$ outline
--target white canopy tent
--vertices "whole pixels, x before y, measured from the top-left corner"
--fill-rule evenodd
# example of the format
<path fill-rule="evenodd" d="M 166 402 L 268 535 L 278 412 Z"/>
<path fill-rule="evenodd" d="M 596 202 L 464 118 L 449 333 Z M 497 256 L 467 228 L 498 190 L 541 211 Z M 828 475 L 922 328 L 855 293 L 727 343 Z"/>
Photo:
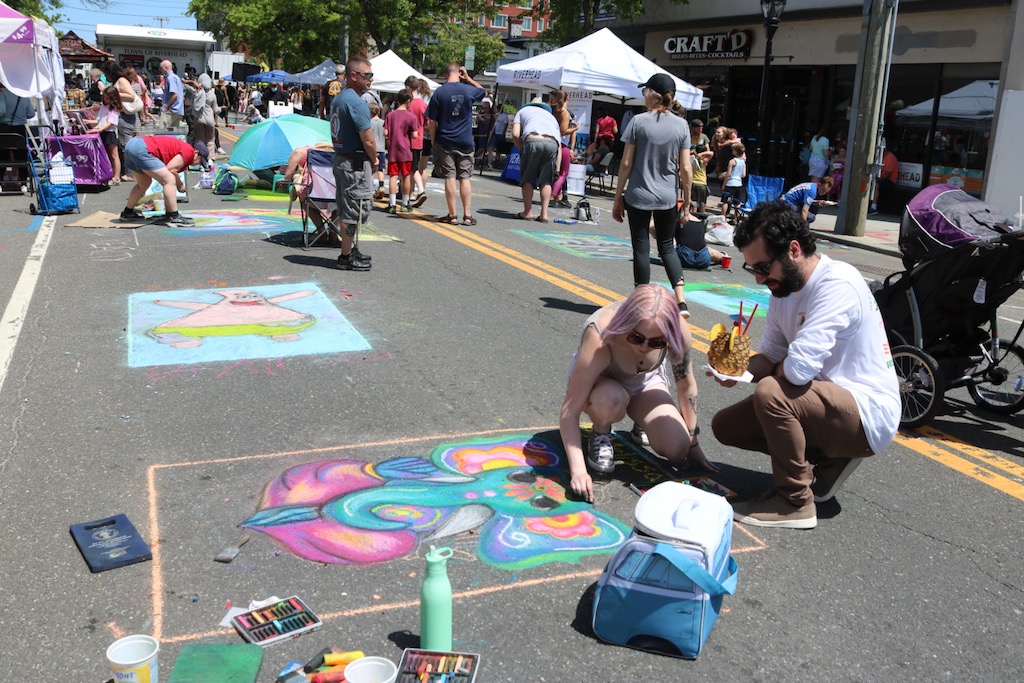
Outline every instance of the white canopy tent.
<path fill-rule="evenodd" d="M 939 101 L 937 126 L 969 130 L 991 130 L 999 84 L 998 80 L 978 80 L 942 96 Z M 930 126 L 935 103 L 934 98 L 896 111 L 895 117 L 897 124 Z"/>
<path fill-rule="evenodd" d="M 607 27 L 571 44 L 543 54 L 499 67 L 496 81 L 500 85 L 540 88 L 544 87 L 588 90 L 630 100 L 638 99 L 640 91 L 637 87 L 656 73 L 668 73 L 627 45 Z M 701 109 L 703 94 L 701 90 L 669 73 L 676 82 L 676 98 L 685 109 L 694 110 Z"/>
<path fill-rule="evenodd" d="M 411 75 L 426 80 L 432 92 L 439 88 L 440 84 L 426 77 L 407 63 L 390 49 L 370 60 L 374 76 L 372 89 L 383 92 L 398 92 L 405 88 L 404 80 Z"/>
<path fill-rule="evenodd" d="M 40 123 L 48 124 L 53 120 L 62 120 L 62 106 L 65 95 L 63 66 L 59 51 L 59 43 L 53 30 L 45 21 L 20 14 L 0 1 L 0 80 L 7 89 L 20 97 L 46 99 L 51 107 L 49 111 L 43 106 L 36 106 Z"/>

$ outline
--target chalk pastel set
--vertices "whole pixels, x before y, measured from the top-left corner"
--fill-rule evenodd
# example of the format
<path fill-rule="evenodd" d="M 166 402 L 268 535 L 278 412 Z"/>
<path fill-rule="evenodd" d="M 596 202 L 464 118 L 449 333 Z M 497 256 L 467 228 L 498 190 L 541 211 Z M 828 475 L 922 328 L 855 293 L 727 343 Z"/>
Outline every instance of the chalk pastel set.
<path fill-rule="evenodd" d="M 246 641 L 264 647 L 297 637 L 301 635 L 321 628 L 322 622 L 298 597 L 292 596 L 277 603 L 239 614 L 232 618 L 232 624 Z"/>
<path fill-rule="evenodd" d="M 406 648 L 398 667 L 399 671 L 394 683 L 474 683 L 479 669 L 479 655 L 470 653 L 433 651 Z"/>

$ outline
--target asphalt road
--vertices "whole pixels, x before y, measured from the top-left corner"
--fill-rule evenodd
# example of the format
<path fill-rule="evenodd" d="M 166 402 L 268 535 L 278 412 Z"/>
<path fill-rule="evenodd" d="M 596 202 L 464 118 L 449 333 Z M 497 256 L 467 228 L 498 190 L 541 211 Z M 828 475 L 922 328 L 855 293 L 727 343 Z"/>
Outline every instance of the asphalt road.
<path fill-rule="evenodd" d="M 819 506 L 819 527 L 812 531 L 733 529 L 740 581 L 699 659 L 685 661 L 602 644 L 589 626 L 590 589 L 609 555 L 598 541 L 562 541 L 551 518 L 524 513 L 525 497 L 490 498 L 479 459 L 509 467 L 526 444 L 558 458 L 557 418 L 568 361 L 589 312 L 628 293 L 633 279 L 629 259 L 585 257 L 622 250 L 615 242 L 577 235 L 558 249 L 536 231 L 587 233 L 629 239 L 604 198 L 600 225 L 542 225 L 513 218 L 521 208 L 516 187 L 490 178 L 475 181 L 476 228 L 445 226 L 430 219 L 444 213 L 441 184 L 431 179 L 429 202 L 410 218 L 375 212 L 376 239 L 362 241 L 374 270 L 358 274 L 334 270 L 335 248 L 300 249 L 297 223 L 281 218 L 286 202 L 251 199 L 231 203 L 197 189 L 182 210 L 209 218 L 204 229 L 176 235 L 162 228 L 94 229 L 67 226 L 98 211 L 119 212 L 128 187 L 82 195 L 82 215 L 30 217 L 23 197 L 0 197 L 0 308 L 5 309 L 3 345 L 16 344 L 0 390 L 0 476 L 2 575 L 0 668 L 16 679 L 104 681 L 112 676 L 103 652 L 120 634 L 145 633 L 159 637 L 164 680 L 185 644 L 241 642 L 236 632 L 218 625 L 228 607 L 272 596 L 299 596 L 324 619 L 321 630 L 267 649 L 258 681 L 270 681 L 290 659 L 304 661 L 328 645 L 394 659 L 419 642 L 418 597 L 429 533 L 355 533 L 321 504 L 379 477 L 389 481 L 390 498 L 363 503 L 395 523 L 429 530 L 457 509 L 476 515 L 472 528 L 439 542 L 456 550 L 448 568 L 455 596 L 455 649 L 481 654 L 480 681 L 787 680 L 1018 680 L 1024 678 L 1020 520 L 1024 490 L 1020 416 L 1001 418 L 977 410 L 963 389 L 949 392 L 943 412 L 926 431 L 901 434 L 889 449 L 860 467 L 833 503 Z M 152 548 L 153 560 L 92 575 L 68 534 L 69 525 L 126 513 Z M 725 321 L 735 299 L 758 300 L 752 280 L 737 263 L 734 269 L 688 272 L 693 329 L 702 350 L 712 324 Z M 319 320 L 308 332 L 302 315 L 288 331 L 221 339 L 204 322 L 210 305 L 231 299 L 287 308 Z M 585 512 L 610 528 L 629 528 L 636 497 L 627 486 L 653 476 L 636 454 L 620 444 L 622 465 L 599 485 L 596 504 Z M 704 451 L 723 468 L 716 480 L 744 495 L 768 483 L 767 458 L 720 447 L 706 429 Z M 822 253 L 854 263 L 872 280 L 900 267 L 895 258 L 824 243 Z M 260 510 L 301 507 L 312 517 L 301 535 L 263 516 L 261 528 L 239 528 Z M 701 422 L 750 389 L 725 390 L 701 375 Z M 417 488 L 408 482 L 412 469 L 456 464 L 470 475 Z M 244 532 L 253 536 L 232 564 L 212 560 Z M 552 538 L 550 555 L 516 551 L 518 540 Z M 1005 308 L 1007 319 L 1021 320 L 1016 298 Z M 578 509 L 549 489 L 566 512 Z"/>

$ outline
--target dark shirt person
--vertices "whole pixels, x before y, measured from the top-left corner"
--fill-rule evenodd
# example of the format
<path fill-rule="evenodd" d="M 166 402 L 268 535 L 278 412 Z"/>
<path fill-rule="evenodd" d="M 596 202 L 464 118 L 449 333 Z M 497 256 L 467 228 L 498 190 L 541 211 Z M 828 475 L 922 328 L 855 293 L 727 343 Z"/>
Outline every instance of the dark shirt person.
<path fill-rule="evenodd" d="M 356 57 L 349 60 L 346 66 L 346 86 L 333 100 L 330 108 L 331 132 L 335 151 L 333 169 L 336 185 L 336 200 L 342 245 L 337 267 L 342 270 L 369 271 L 371 267 L 370 257 L 361 254 L 354 242 L 358 226 L 366 221 L 372 211 L 372 198 L 373 162 L 377 161 L 377 152 L 368 104 L 360 96 L 370 88 L 373 79 L 372 66 L 366 58 Z"/>
<path fill-rule="evenodd" d="M 471 78 L 465 68 L 456 63 L 450 63 L 445 70 L 446 81 L 432 96 L 427 108 L 426 115 L 436 163 L 435 169 L 445 181 L 445 192 L 448 214 L 438 220 L 443 223 L 454 224 L 459 222 L 456 212 L 456 198 L 461 197 L 463 208 L 462 225 L 477 225 L 471 209 L 472 199 L 471 179 L 474 165 L 473 104 L 482 100 L 487 93 L 476 81 Z"/>
<path fill-rule="evenodd" d="M 335 77 L 329 81 L 323 86 L 319 106 L 319 118 L 324 119 L 328 118 L 329 109 L 333 100 L 345 88 L 345 66 L 340 64 L 335 66 Z"/>

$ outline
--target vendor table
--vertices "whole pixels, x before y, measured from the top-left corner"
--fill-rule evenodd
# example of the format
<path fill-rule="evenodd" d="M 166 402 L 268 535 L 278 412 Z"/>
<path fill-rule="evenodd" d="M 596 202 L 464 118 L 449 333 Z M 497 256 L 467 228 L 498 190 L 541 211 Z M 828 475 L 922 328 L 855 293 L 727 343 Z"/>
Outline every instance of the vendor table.
<path fill-rule="evenodd" d="M 101 185 L 113 179 L 113 170 L 108 155 L 98 134 L 87 135 L 53 136 L 46 138 L 47 150 L 51 158 L 59 152 L 63 152 L 64 158 L 72 163 L 74 168 L 75 185 Z"/>

